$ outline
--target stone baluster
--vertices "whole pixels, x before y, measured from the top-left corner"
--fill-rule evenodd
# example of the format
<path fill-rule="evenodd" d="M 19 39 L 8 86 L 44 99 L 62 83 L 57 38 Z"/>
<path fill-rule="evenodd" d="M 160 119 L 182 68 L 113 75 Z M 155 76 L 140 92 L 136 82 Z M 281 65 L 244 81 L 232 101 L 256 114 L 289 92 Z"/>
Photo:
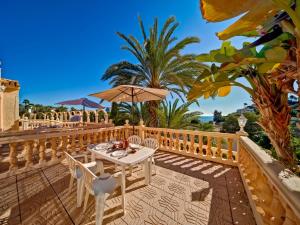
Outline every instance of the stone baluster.
<path fill-rule="evenodd" d="M 192 132 L 190 135 L 190 147 L 189 151 L 191 155 L 195 155 L 195 136 Z"/>
<path fill-rule="evenodd" d="M 140 120 L 139 125 L 140 125 L 139 128 L 139 135 L 142 141 L 143 142 L 145 138 L 145 131 L 144 127 L 145 129 L 144 121 L 142 120 Z"/>
<path fill-rule="evenodd" d="M 212 142 L 212 137 L 211 136 L 207 136 L 207 142 L 206 155 L 207 157 L 211 157 L 212 155 L 212 148 L 211 150 Z"/>
<path fill-rule="evenodd" d="M 83 134 L 79 134 L 79 143 L 78 141 L 79 145 L 79 148 L 81 151 L 85 150 L 84 141 L 84 135 Z"/>
<path fill-rule="evenodd" d="M 222 149 L 221 151 L 222 143 L 222 137 L 217 137 L 217 146 L 216 157 L 218 158 L 222 158 Z"/>
<path fill-rule="evenodd" d="M 17 157 L 17 143 L 10 143 L 9 146 L 10 153 L 9 154 L 9 161 L 10 165 L 9 170 L 12 171 L 16 170 L 18 166 L 17 165 L 18 160 Z"/>
<path fill-rule="evenodd" d="M 187 152 L 187 135 L 184 131 L 182 137 L 183 135 L 183 149 L 181 149 L 185 152 Z"/>
<path fill-rule="evenodd" d="M 87 123 L 90 123 L 90 112 L 88 111 L 86 112 L 87 118 Z"/>
<path fill-rule="evenodd" d="M 179 152 L 180 150 L 180 146 L 179 145 L 180 143 L 179 138 L 179 134 L 177 131 L 175 134 L 175 148 L 176 152 Z"/>
<path fill-rule="evenodd" d="M 173 151 L 173 141 L 174 143 L 173 136 L 174 135 L 172 131 L 173 130 L 169 130 L 169 147 L 168 145 L 169 149 L 168 147 L 169 151 Z"/>
<path fill-rule="evenodd" d="M 29 121 L 28 117 L 24 117 L 22 124 L 22 129 L 24 130 L 28 130 L 29 128 Z"/>
<path fill-rule="evenodd" d="M 76 154 L 76 136 L 77 135 L 73 134 L 71 136 L 71 147 L 70 145 L 71 154 L 74 154 L 72 155 Z"/>
<path fill-rule="evenodd" d="M 95 132 L 91 135 L 93 135 L 93 144 L 96 144 L 98 140 L 98 133 Z"/>
<path fill-rule="evenodd" d="M 51 152 L 52 150 L 51 155 L 51 160 L 52 162 L 56 162 L 57 160 L 57 139 L 54 137 L 50 139 L 51 147 Z"/>
<path fill-rule="evenodd" d="M 163 148 L 162 147 L 161 138 L 161 133 L 159 130 L 156 135 L 156 137 L 158 141 L 159 149 Z"/>
<path fill-rule="evenodd" d="M 68 137 L 66 136 L 62 136 L 61 150 L 63 151 L 67 151 L 68 149 Z"/>
<path fill-rule="evenodd" d="M 87 145 L 91 144 L 91 134 L 89 133 L 86 134 L 86 139 Z"/>
<path fill-rule="evenodd" d="M 108 142 L 109 138 L 109 131 L 104 131 L 104 142 Z"/>
<path fill-rule="evenodd" d="M 125 138 L 126 140 L 129 136 L 129 120 L 126 120 L 125 123 L 124 127 L 125 125 Z"/>
<path fill-rule="evenodd" d="M 97 110 L 95 113 L 95 123 L 99 123 L 99 114 Z"/>
<path fill-rule="evenodd" d="M 32 157 L 33 159 L 33 154 L 32 141 L 26 141 L 24 144 L 25 160 L 26 160 L 25 167 L 29 167 L 33 165 L 33 162 Z"/>
<path fill-rule="evenodd" d="M 199 154 L 201 156 L 203 156 L 203 136 L 199 134 L 198 136 L 198 140 Z"/>
<path fill-rule="evenodd" d="M 233 160 L 233 139 L 232 138 L 228 138 L 227 140 L 228 146 L 228 152 L 227 157 L 229 160 Z"/>
<path fill-rule="evenodd" d="M 39 164 L 41 164 L 41 165 L 45 163 L 46 161 L 46 153 L 45 155 L 46 147 L 46 139 L 40 139 L 39 142 Z"/>
<path fill-rule="evenodd" d="M 164 134 L 163 147 L 166 151 L 168 148 L 167 149 L 168 144 L 167 141 L 168 143 L 167 133 L 167 129 L 164 129 L 163 134 Z"/>
<path fill-rule="evenodd" d="M 109 141 L 114 140 L 114 130 L 112 130 L 110 131 L 110 135 L 109 140 L 111 140 Z"/>

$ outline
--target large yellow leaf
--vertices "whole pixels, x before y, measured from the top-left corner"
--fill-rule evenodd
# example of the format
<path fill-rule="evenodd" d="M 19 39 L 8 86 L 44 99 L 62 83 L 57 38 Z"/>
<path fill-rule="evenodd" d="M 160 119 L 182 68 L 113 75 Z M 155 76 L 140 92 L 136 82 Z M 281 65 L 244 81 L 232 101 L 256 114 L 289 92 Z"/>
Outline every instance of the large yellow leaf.
<path fill-rule="evenodd" d="M 217 33 L 217 36 L 222 40 L 226 40 L 234 36 L 242 35 L 245 33 L 250 32 L 256 30 L 259 26 L 263 24 L 277 13 L 279 9 L 276 6 L 271 0 L 260 0 L 260 4 L 254 5 L 250 9 L 249 11 L 234 23 L 224 30 L 224 31 Z"/>
<path fill-rule="evenodd" d="M 241 14 L 246 12 L 257 4 L 265 0 L 202 0 L 200 1 L 202 14 L 204 18 L 205 19 L 211 22 L 214 22 L 226 20 L 237 16 Z"/>
<path fill-rule="evenodd" d="M 285 48 L 279 47 L 274 47 L 265 51 L 265 57 L 266 57 L 268 61 L 273 62 L 282 62 L 286 59 L 287 55 L 287 50 L 283 49 Z"/>
<path fill-rule="evenodd" d="M 231 89 L 231 86 L 225 86 L 218 89 L 218 96 L 222 97 L 226 96 L 230 93 Z"/>

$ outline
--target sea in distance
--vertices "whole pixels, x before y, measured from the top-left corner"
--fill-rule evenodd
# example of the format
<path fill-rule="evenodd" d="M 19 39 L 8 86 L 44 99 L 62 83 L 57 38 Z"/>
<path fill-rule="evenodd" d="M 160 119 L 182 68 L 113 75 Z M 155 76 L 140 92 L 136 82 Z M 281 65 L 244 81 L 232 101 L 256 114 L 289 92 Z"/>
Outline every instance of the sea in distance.
<path fill-rule="evenodd" d="M 205 123 L 208 122 L 213 121 L 213 116 L 200 116 L 200 121 Z"/>

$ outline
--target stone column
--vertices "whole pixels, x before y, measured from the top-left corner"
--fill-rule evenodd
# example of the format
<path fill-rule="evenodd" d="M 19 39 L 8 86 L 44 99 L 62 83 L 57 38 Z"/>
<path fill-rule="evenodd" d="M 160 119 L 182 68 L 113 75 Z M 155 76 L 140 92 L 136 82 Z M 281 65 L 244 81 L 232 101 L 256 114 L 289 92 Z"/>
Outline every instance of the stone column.
<path fill-rule="evenodd" d="M 139 125 L 140 123 L 139 130 L 139 135 L 142 141 L 143 142 L 145 138 L 145 134 L 144 127 L 145 127 L 144 122 L 143 120 L 140 120 Z"/>

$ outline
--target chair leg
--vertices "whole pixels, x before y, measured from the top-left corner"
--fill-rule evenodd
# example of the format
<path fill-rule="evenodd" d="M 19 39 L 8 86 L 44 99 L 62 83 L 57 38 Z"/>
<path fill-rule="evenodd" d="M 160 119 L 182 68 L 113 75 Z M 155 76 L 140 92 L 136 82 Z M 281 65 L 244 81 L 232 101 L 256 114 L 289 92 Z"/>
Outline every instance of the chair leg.
<path fill-rule="evenodd" d="M 72 190 L 72 187 L 74 182 L 74 178 L 71 174 L 70 181 L 68 190 L 68 194 L 70 194 Z"/>
<path fill-rule="evenodd" d="M 81 207 L 81 206 L 83 200 L 84 190 L 84 187 L 85 189 L 83 179 L 78 179 L 77 182 L 77 207 Z"/>
<path fill-rule="evenodd" d="M 102 161 L 98 160 L 96 160 L 97 170 L 97 172 L 99 172 L 101 176 L 104 172 L 104 166 Z"/>
<path fill-rule="evenodd" d="M 125 168 L 126 167 L 122 166 L 121 184 L 121 188 L 122 206 L 123 211 L 125 214 L 125 199 L 126 183 L 126 175 Z"/>
<path fill-rule="evenodd" d="M 132 176 L 133 166 L 129 166 L 129 175 Z"/>
<path fill-rule="evenodd" d="M 154 173 L 156 176 L 156 167 L 154 158 L 153 157 L 152 161 Z M 151 173 L 152 175 L 152 170 Z"/>
<path fill-rule="evenodd" d="M 83 214 L 85 212 L 87 207 L 89 196 L 90 195 L 88 190 L 86 190 L 85 198 L 84 203 Z"/>
<path fill-rule="evenodd" d="M 96 204 L 94 205 L 96 205 L 95 209 L 96 213 L 96 225 L 102 225 L 103 219 L 104 210 L 105 206 L 105 194 L 102 194 L 100 195 L 95 198 L 96 202 Z"/>

